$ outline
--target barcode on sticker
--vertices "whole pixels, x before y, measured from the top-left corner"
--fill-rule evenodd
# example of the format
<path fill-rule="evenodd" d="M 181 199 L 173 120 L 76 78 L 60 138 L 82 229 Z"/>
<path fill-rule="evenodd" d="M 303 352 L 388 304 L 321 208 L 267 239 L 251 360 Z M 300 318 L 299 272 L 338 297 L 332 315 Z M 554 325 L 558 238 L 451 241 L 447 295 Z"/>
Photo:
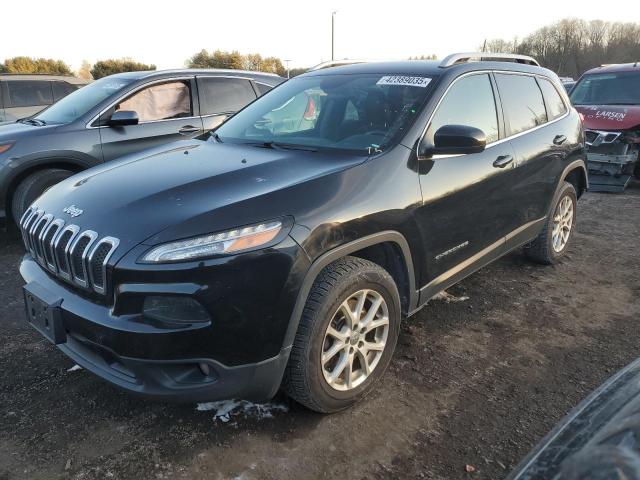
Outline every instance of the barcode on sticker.
<path fill-rule="evenodd" d="M 413 76 L 384 76 L 376 83 L 379 85 L 389 85 L 412 86 L 424 88 L 427 87 L 431 80 L 431 79 L 427 77 Z"/>

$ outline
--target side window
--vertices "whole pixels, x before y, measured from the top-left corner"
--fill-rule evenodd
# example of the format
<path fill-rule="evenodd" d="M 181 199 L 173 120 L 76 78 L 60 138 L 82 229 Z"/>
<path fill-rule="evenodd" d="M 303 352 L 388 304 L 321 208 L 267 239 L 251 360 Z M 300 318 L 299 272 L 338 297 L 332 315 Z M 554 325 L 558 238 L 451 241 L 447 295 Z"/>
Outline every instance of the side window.
<path fill-rule="evenodd" d="M 53 103 L 52 87 L 50 81 L 34 80 L 7 81 L 7 85 L 9 100 L 9 104 L 13 107 L 25 107 L 45 105 L 49 105 Z"/>
<path fill-rule="evenodd" d="M 562 98 L 554 86 L 549 80 L 538 78 L 538 82 L 542 91 L 549 121 L 560 117 L 567 112 L 567 108 Z"/>
<path fill-rule="evenodd" d="M 543 124 L 547 121 L 547 117 L 544 103 L 541 91 L 534 77 L 526 75 L 508 74 L 495 74 L 503 106 L 503 111 L 508 122 L 509 135 L 513 135 L 527 130 Z"/>
<path fill-rule="evenodd" d="M 256 99 L 256 95 L 249 81 L 244 79 L 217 77 L 198 77 L 198 83 L 201 111 L 201 115 L 206 115 L 228 113 L 234 113 L 242 108 L 249 103 Z"/>
<path fill-rule="evenodd" d="M 499 138 L 498 121 L 495 100 L 491 82 L 487 73 L 468 76 L 456 81 L 446 94 L 433 117 L 429 130 L 432 137 L 440 127 L 447 125 L 465 125 L 481 129 L 486 134 L 487 144 L 495 141 Z"/>
<path fill-rule="evenodd" d="M 63 98 L 77 89 L 76 86 L 64 81 L 52 81 L 53 89 L 53 97 L 55 102 Z"/>
<path fill-rule="evenodd" d="M 147 122 L 180 118 L 192 116 L 192 106 L 189 83 L 188 81 L 175 81 L 159 84 L 155 84 L 142 90 L 137 92 L 116 106 L 114 110 L 135 111 L 138 115 L 140 122 Z"/>
<path fill-rule="evenodd" d="M 258 91 L 259 96 L 263 95 L 272 89 L 273 87 L 266 84 L 262 83 L 255 82 L 255 85 Z"/>

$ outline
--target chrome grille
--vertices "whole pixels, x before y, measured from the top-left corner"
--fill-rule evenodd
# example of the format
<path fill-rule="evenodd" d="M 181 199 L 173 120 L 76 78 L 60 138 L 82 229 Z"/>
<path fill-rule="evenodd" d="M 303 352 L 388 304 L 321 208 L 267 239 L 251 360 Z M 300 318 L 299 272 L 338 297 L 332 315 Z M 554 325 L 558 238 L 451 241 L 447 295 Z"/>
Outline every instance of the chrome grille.
<path fill-rule="evenodd" d="M 101 238 L 96 232 L 89 230 L 80 231 L 79 227 L 73 224 L 65 225 L 65 221 L 61 218 L 57 218 L 34 206 L 28 209 L 22 217 L 20 224 L 23 240 L 26 248 L 40 265 L 58 277 L 68 282 L 86 289 L 91 289 L 101 294 L 105 293 L 107 263 L 119 244 L 119 239 L 112 237 Z"/>

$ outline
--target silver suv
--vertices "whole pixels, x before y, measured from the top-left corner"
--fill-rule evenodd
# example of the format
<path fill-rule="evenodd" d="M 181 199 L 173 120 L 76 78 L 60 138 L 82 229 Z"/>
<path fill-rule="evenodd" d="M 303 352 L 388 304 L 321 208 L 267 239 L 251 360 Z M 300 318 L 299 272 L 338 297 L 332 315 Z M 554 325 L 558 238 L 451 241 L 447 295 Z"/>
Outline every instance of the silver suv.
<path fill-rule="evenodd" d="M 87 81 L 76 77 L 38 74 L 29 75 L 17 74 L 0 74 L 0 124 L 13 122 L 19 119 L 34 115 L 79 88 L 87 84 Z"/>

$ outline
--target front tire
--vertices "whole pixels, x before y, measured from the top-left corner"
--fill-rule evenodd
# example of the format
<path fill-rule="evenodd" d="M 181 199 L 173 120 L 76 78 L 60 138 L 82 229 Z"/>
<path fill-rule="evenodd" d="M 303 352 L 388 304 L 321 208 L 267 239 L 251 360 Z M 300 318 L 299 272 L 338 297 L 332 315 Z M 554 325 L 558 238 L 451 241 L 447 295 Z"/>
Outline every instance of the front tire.
<path fill-rule="evenodd" d="M 23 214 L 27 209 L 37 198 L 54 185 L 71 176 L 73 172 L 61 169 L 45 169 L 33 173 L 21 181 L 13 194 L 11 204 L 11 208 L 14 221 L 18 225 Z"/>
<path fill-rule="evenodd" d="M 388 367 L 398 338 L 401 315 L 400 298 L 395 282 L 388 272 L 375 263 L 355 257 L 346 257 L 329 265 L 320 273 L 311 290 L 304 308 L 283 381 L 283 389 L 289 396 L 312 410 L 325 413 L 334 412 L 347 408 L 357 402 L 370 392 Z"/>
<path fill-rule="evenodd" d="M 538 263 L 549 265 L 557 263 L 566 253 L 569 244 L 574 232 L 576 223 L 577 201 L 577 197 L 575 189 L 572 184 L 564 181 L 556 197 L 555 202 L 551 213 L 547 219 L 544 228 L 536 238 L 524 248 L 525 254 L 532 260 Z"/>

